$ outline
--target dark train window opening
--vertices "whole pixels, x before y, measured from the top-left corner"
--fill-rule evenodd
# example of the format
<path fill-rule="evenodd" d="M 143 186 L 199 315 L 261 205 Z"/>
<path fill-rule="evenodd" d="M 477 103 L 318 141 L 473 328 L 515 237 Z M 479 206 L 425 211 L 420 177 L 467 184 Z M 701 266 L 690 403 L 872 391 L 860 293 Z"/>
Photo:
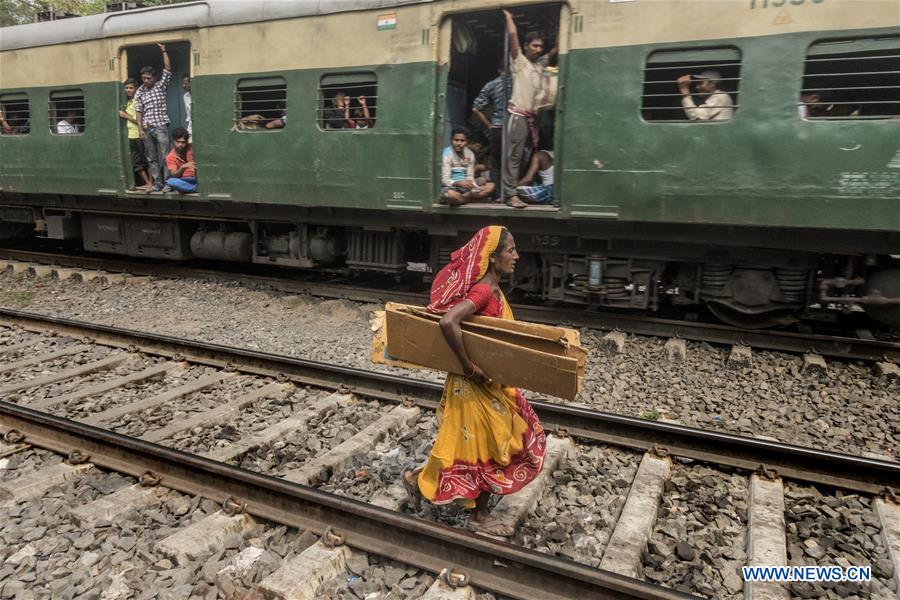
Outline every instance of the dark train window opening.
<path fill-rule="evenodd" d="M 234 124 L 236 129 L 240 131 L 273 131 L 287 127 L 287 84 L 283 77 L 259 78 L 242 79 L 237 82 L 234 104 Z"/>
<path fill-rule="evenodd" d="M 172 77 L 166 91 L 166 108 L 170 123 L 169 128 L 170 133 L 176 127 L 188 127 L 187 110 L 184 97 L 185 91 L 182 81 L 183 77 L 191 74 L 190 68 L 191 50 L 189 42 L 166 42 L 165 45 L 171 64 Z M 139 89 L 142 83 L 140 70 L 146 66 L 154 67 L 157 79 L 163 75 L 164 62 L 160 48 L 155 44 L 148 44 L 125 47 L 122 64 L 125 68 L 120 84 L 130 78 L 135 80 Z M 120 106 L 126 102 L 124 92 L 120 92 L 121 96 Z M 200 113 L 200 107 L 195 107 L 192 112 Z"/>
<path fill-rule="evenodd" d="M 370 129 L 376 127 L 378 107 L 377 78 L 373 72 L 364 73 L 344 73 L 324 75 L 320 80 L 318 92 L 317 120 L 321 130 L 339 130 Z"/>
<path fill-rule="evenodd" d="M 891 119 L 900 116 L 900 36 L 876 38 L 822 41 L 810 46 L 805 62 L 804 76 L 798 103 L 799 115 L 805 119 L 817 120 Z"/>
<path fill-rule="evenodd" d="M 654 52 L 648 56 L 644 70 L 644 83 L 640 110 L 641 117 L 648 122 L 668 123 L 679 122 L 714 122 L 731 120 L 739 107 L 739 86 L 741 79 L 741 54 L 738 48 L 731 47 L 717 48 L 664 50 Z M 679 78 L 688 77 L 687 85 L 688 97 L 682 93 Z"/>
<path fill-rule="evenodd" d="M 84 95 L 82 90 L 78 89 L 53 91 L 50 93 L 49 108 L 49 128 L 52 134 L 59 135 L 76 135 L 83 134 L 86 128 L 86 117 Z"/>
<path fill-rule="evenodd" d="M 28 97 L 25 93 L 0 94 L 0 112 L 2 112 L 2 122 L 0 122 L 0 135 L 27 135 L 30 131 L 30 107 Z"/>

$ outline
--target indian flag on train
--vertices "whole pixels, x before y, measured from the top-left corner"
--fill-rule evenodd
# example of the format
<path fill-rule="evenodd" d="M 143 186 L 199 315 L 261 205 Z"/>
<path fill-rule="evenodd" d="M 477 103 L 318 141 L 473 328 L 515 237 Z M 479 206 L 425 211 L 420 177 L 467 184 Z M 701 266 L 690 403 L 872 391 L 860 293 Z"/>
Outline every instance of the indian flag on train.
<path fill-rule="evenodd" d="M 377 16 L 377 28 L 380 32 L 382 30 L 395 29 L 397 24 L 397 23 L 396 12 L 390 13 Z"/>

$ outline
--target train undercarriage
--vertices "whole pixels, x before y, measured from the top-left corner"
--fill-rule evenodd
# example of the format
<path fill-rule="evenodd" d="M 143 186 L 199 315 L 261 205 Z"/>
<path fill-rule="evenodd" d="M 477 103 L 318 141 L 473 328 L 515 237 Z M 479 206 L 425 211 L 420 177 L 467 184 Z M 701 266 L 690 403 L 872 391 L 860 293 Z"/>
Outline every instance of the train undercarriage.
<path fill-rule="evenodd" d="M 900 255 L 854 252 L 818 252 L 808 249 L 778 249 L 654 239 L 623 238 L 621 231 L 608 239 L 543 230 L 512 224 L 521 258 L 508 290 L 538 302 L 582 306 L 591 309 L 620 309 L 653 313 L 669 307 L 705 306 L 721 321 L 744 328 L 774 327 L 828 314 L 864 311 L 872 320 L 892 328 L 900 328 Z M 478 225 L 436 226 L 396 223 L 359 227 L 335 214 L 323 222 L 306 223 L 295 220 L 231 217 L 220 220 L 199 217 L 125 214 L 29 206 L 0 206 L 0 241 L 38 237 L 81 245 L 87 251 L 115 255 L 177 261 L 195 259 L 276 266 L 288 269 L 318 269 L 349 274 L 382 273 L 398 278 L 417 277 L 426 281 Z"/>

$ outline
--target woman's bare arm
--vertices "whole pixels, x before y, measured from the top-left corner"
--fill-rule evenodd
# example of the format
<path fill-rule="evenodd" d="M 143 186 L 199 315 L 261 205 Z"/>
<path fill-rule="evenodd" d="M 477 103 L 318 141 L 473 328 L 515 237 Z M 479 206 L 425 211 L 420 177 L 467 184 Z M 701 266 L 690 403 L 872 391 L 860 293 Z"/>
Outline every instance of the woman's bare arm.
<path fill-rule="evenodd" d="M 445 339 L 460 363 L 466 376 L 480 383 L 489 383 L 490 379 L 468 356 L 463 340 L 462 330 L 460 325 L 462 321 L 476 312 L 476 306 L 470 300 L 464 300 L 456 305 L 440 318 L 440 327 Z"/>

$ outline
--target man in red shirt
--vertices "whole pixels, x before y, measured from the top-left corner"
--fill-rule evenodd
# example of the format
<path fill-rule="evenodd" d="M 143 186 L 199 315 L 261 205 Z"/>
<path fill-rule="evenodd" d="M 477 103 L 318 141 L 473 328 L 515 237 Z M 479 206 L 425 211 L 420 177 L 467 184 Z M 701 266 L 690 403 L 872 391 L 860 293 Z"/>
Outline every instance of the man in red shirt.
<path fill-rule="evenodd" d="M 197 189 L 196 165 L 194 159 L 192 145 L 189 141 L 190 137 L 186 129 L 179 127 L 172 132 L 174 147 L 168 154 L 166 158 L 166 165 L 170 175 L 166 182 L 166 188 L 162 191 L 167 192 L 175 190 L 181 193 L 195 193 Z"/>

